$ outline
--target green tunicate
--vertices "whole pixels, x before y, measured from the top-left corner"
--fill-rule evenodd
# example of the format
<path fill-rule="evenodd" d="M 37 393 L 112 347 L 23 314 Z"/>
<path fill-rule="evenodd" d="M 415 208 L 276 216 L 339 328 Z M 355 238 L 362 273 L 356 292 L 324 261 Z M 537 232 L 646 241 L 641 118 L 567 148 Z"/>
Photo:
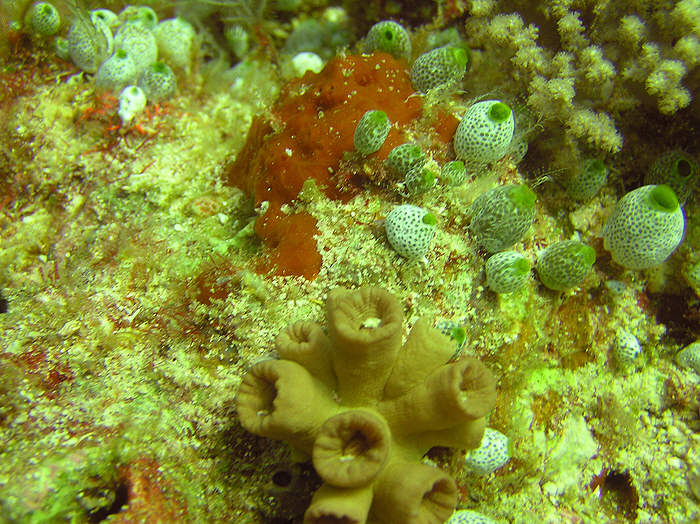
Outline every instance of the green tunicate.
<path fill-rule="evenodd" d="M 493 255 L 487 260 L 485 268 L 487 286 L 493 291 L 500 294 L 511 293 L 521 288 L 526 283 L 530 270 L 530 263 L 524 256 L 517 252 L 513 251 L 504 251 Z"/>
<path fill-rule="evenodd" d="M 386 165 L 395 173 L 401 175 L 406 175 L 411 169 L 422 167 L 426 161 L 426 155 L 419 146 L 413 143 L 406 143 L 395 147 L 389 154 L 386 160 Z"/>
<path fill-rule="evenodd" d="M 453 141 L 455 153 L 458 159 L 463 160 L 470 169 L 499 160 L 507 153 L 514 135 L 515 123 L 512 112 L 508 106 L 499 100 L 487 100 L 473 104 L 468 108 L 458 126 Z M 492 118 L 492 111 L 498 117 L 504 119 L 498 122 Z"/>
<path fill-rule="evenodd" d="M 603 233 L 605 247 L 611 254 L 615 262 L 629 269 L 645 269 L 659 265 L 671 255 L 681 242 L 685 226 L 685 219 L 677 198 L 671 187 L 664 185 L 646 185 L 629 192 L 617 203 L 605 226 Z"/>
<path fill-rule="evenodd" d="M 448 361 L 453 361 L 460 357 L 466 343 L 467 334 L 465 328 L 451 320 L 441 320 L 436 323 L 436 328 L 443 334 L 450 338 L 450 339 L 455 345 L 455 351 Z"/>
<path fill-rule="evenodd" d="M 457 87 L 463 78 L 468 68 L 469 60 L 469 50 L 464 46 L 450 45 L 431 50 L 419 56 L 412 65 L 410 74 L 413 87 L 418 91 L 426 93 L 434 89 L 451 89 Z"/>
<path fill-rule="evenodd" d="M 441 178 L 448 186 L 458 186 L 462 184 L 466 181 L 466 176 L 467 174 L 464 162 L 460 161 L 451 161 L 444 164 L 441 170 Z"/>
<path fill-rule="evenodd" d="M 171 97 L 175 94 L 177 87 L 176 77 L 171 68 L 162 62 L 158 62 L 145 69 L 139 77 L 137 84 L 144 92 L 147 98 L 150 102 L 156 103 Z"/>
<path fill-rule="evenodd" d="M 390 130 L 391 124 L 385 112 L 378 110 L 369 110 L 361 118 L 356 127 L 354 135 L 354 145 L 356 150 L 363 155 L 369 155 L 379 150 L 383 145 Z"/>
<path fill-rule="evenodd" d="M 560 291 L 572 288 L 581 284 L 590 271 L 596 259 L 596 254 L 593 248 L 579 241 L 571 240 L 556 243 L 549 246 L 542 252 L 537 261 L 536 268 L 541 281 L 549 289 Z"/>
<path fill-rule="evenodd" d="M 120 13 L 120 18 L 124 19 L 127 24 L 131 24 L 138 25 L 149 30 L 153 30 L 156 26 L 158 22 L 157 16 L 154 10 L 147 6 L 126 6 Z"/>
<path fill-rule="evenodd" d="M 685 152 L 680 150 L 673 150 L 660 155 L 654 162 L 646 175 L 644 181 L 646 185 L 659 185 L 664 184 L 669 186 L 675 193 L 680 205 L 684 205 L 691 192 L 697 187 L 700 182 L 700 164 L 692 156 Z"/>
<path fill-rule="evenodd" d="M 406 204 L 395 207 L 385 218 L 385 229 L 388 241 L 394 250 L 400 255 L 408 259 L 422 259 L 426 255 L 436 230 L 437 221 L 436 216 L 421 207 Z"/>
<path fill-rule="evenodd" d="M 51 36 L 57 33 L 60 27 L 61 19 L 59 12 L 53 5 L 47 2 L 36 2 L 29 9 L 26 16 L 26 23 L 36 35 L 43 36 Z"/>
<path fill-rule="evenodd" d="M 574 176 L 569 182 L 567 186 L 567 192 L 572 199 L 579 201 L 584 201 L 589 200 L 594 197 L 603 186 L 607 183 L 608 169 L 602 161 L 598 159 L 589 159 L 584 161 L 581 171 Z"/>
<path fill-rule="evenodd" d="M 391 21 L 382 21 L 372 26 L 366 37 L 364 49 L 368 54 L 374 51 L 382 51 L 390 54 L 396 58 L 401 58 L 406 60 L 410 59 L 411 53 L 411 43 L 410 38 L 406 30 L 398 23 Z"/>
<path fill-rule="evenodd" d="M 490 253 L 493 253 L 507 249 L 521 239 L 534 220 L 536 195 L 525 185 L 504 185 L 492 189 L 477 197 L 470 209 L 471 217 L 470 230 L 476 241 Z"/>
<path fill-rule="evenodd" d="M 406 175 L 404 182 L 404 185 L 407 195 L 414 195 L 422 193 L 430 189 L 435 186 L 437 179 L 436 174 L 426 167 L 421 166 L 410 170 Z"/>

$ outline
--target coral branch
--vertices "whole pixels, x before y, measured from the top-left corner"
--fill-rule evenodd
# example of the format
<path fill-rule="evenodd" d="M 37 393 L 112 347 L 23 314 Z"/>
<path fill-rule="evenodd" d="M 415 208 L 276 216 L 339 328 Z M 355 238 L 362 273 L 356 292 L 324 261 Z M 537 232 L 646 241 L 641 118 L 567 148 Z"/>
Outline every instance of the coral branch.
<path fill-rule="evenodd" d="M 327 302 L 327 315 L 329 335 L 335 348 L 333 363 L 338 382 L 338 392 L 345 405 L 358 405 L 368 400 L 380 397 L 400 346 L 403 315 L 397 300 L 386 291 L 376 288 L 364 288 L 356 292 L 337 289 L 330 292 Z"/>

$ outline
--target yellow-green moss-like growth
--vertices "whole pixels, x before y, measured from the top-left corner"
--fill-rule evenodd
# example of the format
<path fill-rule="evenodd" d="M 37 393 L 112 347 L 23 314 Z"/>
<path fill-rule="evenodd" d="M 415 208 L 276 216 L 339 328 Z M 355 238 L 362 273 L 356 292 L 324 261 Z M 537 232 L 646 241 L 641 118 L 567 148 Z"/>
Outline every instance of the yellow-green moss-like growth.
<path fill-rule="evenodd" d="M 434 445 L 473 449 L 480 445 L 487 415 L 496 401 L 494 378 L 481 362 L 469 357 L 447 364 L 454 351 L 454 343 L 423 318 L 416 322 L 402 347 L 403 308 L 395 297 L 380 288 L 368 287 L 353 291 L 338 288 L 330 292 L 326 303 L 327 333 L 313 321 L 293 324 L 279 335 L 276 346 L 281 360 L 267 360 L 254 365 L 244 378 L 237 397 L 237 408 L 242 426 L 257 435 L 288 441 L 294 448 L 311 456 L 315 469 L 324 482 L 314 496 L 305 516 L 304 523 L 345 523 L 364 524 L 369 519 L 387 524 L 440 523 L 450 517 L 459 496 L 454 480 L 444 472 L 421 462 L 422 456 Z"/>

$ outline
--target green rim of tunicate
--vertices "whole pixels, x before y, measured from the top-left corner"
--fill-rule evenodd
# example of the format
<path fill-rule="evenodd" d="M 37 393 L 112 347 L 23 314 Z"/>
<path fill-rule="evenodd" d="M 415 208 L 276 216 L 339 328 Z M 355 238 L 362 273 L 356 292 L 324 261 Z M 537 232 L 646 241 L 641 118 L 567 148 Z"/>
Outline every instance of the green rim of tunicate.
<path fill-rule="evenodd" d="M 691 163 L 687 159 L 683 158 L 679 158 L 674 164 L 674 170 L 677 174 L 685 179 L 689 178 L 693 174 L 693 169 Z"/>
<path fill-rule="evenodd" d="M 460 348 L 466 340 L 466 330 L 461 327 L 455 327 L 450 329 L 449 334 L 451 340 L 455 341 Z"/>
<path fill-rule="evenodd" d="M 388 25 L 383 29 L 382 34 L 382 36 L 384 40 L 388 43 L 392 42 L 394 39 L 396 34 L 394 28 L 394 27 Z"/>
<path fill-rule="evenodd" d="M 520 257 L 515 259 L 512 263 L 511 267 L 517 274 L 521 275 L 525 274 L 529 272 L 531 268 L 530 263 L 525 257 Z"/>
<path fill-rule="evenodd" d="M 118 58 L 122 59 L 126 58 L 127 54 L 127 52 L 122 48 L 120 48 L 115 51 L 115 56 Z"/>
<path fill-rule="evenodd" d="M 596 254 L 595 250 L 591 247 L 585 244 L 577 244 L 571 247 L 573 255 L 577 257 L 587 266 L 591 266 L 595 263 L 596 259 Z"/>
<path fill-rule="evenodd" d="M 678 209 L 679 203 L 674 191 L 669 186 L 662 184 L 654 187 L 650 193 L 647 200 L 650 205 L 654 210 L 665 213 L 673 213 Z"/>
<path fill-rule="evenodd" d="M 168 67 L 165 63 L 161 62 L 157 62 L 152 65 L 152 71 L 156 73 L 163 74 L 167 73 L 168 69 Z"/>
<path fill-rule="evenodd" d="M 469 62 L 469 52 L 467 48 L 462 46 L 456 46 L 449 49 L 455 61 L 459 67 L 465 67 Z"/>
<path fill-rule="evenodd" d="M 532 209 L 537 198 L 536 194 L 525 185 L 519 185 L 512 188 L 508 193 L 508 197 L 519 210 L 527 210 Z"/>
<path fill-rule="evenodd" d="M 384 111 L 378 110 L 372 110 L 365 113 L 365 115 L 370 123 L 379 126 L 384 126 L 388 121 L 388 117 Z"/>
<path fill-rule="evenodd" d="M 138 7 L 134 13 L 128 17 L 127 21 L 134 22 L 145 22 L 148 26 L 149 29 L 157 23 L 157 16 L 153 10 L 149 7 L 142 6 L 144 7 Z"/>
<path fill-rule="evenodd" d="M 426 170 L 423 171 L 422 176 L 423 181 L 425 186 L 428 187 L 432 187 L 436 182 L 437 177 L 436 174 L 426 169 Z"/>
<path fill-rule="evenodd" d="M 604 172 L 608 169 L 603 162 L 599 159 L 595 158 L 590 160 L 585 167 L 585 171 L 590 172 Z"/>
<path fill-rule="evenodd" d="M 509 106 L 501 102 L 497 102 L 492 104 L 488 112 L 489 119 L 495 123 L 501 123 L 506 121 L 510 117 L 512 112 Z"/>
<path fill-rule="evenodd" d="M 437 224 L 437 220 L 435 216 L 431 213 L 427 213 L 423 216 L 422 221 L 423 223 L 430 226 L 434 226 Z"/>

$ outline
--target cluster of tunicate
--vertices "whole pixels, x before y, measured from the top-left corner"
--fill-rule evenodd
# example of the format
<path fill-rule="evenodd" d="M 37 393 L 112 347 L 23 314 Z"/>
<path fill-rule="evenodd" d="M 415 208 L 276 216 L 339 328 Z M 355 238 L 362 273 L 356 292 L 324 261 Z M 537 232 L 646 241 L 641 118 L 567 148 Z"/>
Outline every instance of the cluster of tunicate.
<path fill-rule="evenodd" d="M 95 73 L 99 66 L 113 53 L 113 37 L 110 27 L 99 17 L 92 13 L 88 16 L 79 16 L 74 19 L 70 27 L 67 38 L 68 55 L 77 67 L 88 73 Z"/>
<path fill-rule="evenodd" d="M 392 170 L 396 174 L 404 176 L 413 169 L 422 167 L 426 162 L 426 155 L 418 145 L 414 143 L 404 143 L 394 148 L 389 154 L 385 162 L 388 168 Z"/>
<path fill-rule="evenodd" d="M 114 30 L 119 27 L 121 23 L 120 16 L 108 9 L 99 8 L 90 11 L 91 17 L 101 20 L 104 24 L 112 30 Z"/>
<path fill-rule="evenodd" d="M 466 330 L 459 324 L 451 320 L 441 320 L 437 322 L 435 327 L 442 333 L 449 337 L 455 344 L 455 352 L 449 360 L 454 362 L 462 353 L 466 343 Z"/>
<path fill-rule="evenodd" d="M 133 22 L 128 22 L 120 27 L 117 31 L 114 38 L 114 44 L 116 49 L 123 49 L 130 55 L 136 66 L 137 74 L 157 60 L 158 56 L 158 47 L 156 39 L 151 29 L 146 25 L 138 22 L 139 18 L 135 18 Z"/>
<path fill-rule="evenodd" d="M 406 195 L 417 195 L 426 192 L 435 186 L 437 182 L 437 177 L 433 170 L 428 166 L 417 166 L 407 172 L 403 184 Z"/>
<path fill-rule="evenodd" d="M 281 53 L 293 56 L 303 52 L 311 52 L 326 60 L 335 55 L 336 51 L 348 45 L 350 41 L 351 29 L 351 22 L 345 10 L 339 7 L 330 7 L 325 10 L 319 19 L 311 18 L 304 19 L 297 23 L 282 47 Z"/>
<path fill-rule="evenodd" d="M 674 191 L 666 185 L 646 185 L 627 193 L 616 205 L 604 228 L 604 246 L 611 254 L 614 261 L 629 269 L 645 269 L 659 265 L 671 255 L 681 242 L 686 221 Z"/>
<path fill-rule="evenodd" d="M 97 71 L 95 78 L 96 89 L 115 92 L 120 91 L 129 85 L 134 84 L 138 76 L 138 71 L 137 66 L 128 52 L 121 48 L 115 51 L 113 55 L 102 63 Z"/>
<path fill-rule="evenodd" d="M 162 62 L 156 62 L 150 66 L 146 67 L 139 76 L 137 84 L 144 92 L 148 100 L 157 103 L 170 97 L 176 92 L 176 78 L 174 73 L 171 68 Z"/>
<path fill-rule="evenodd" d="M 195 41 L 196 33 L 192 25 L 181 18 L 177 17 L 171 19 L 167 19 L 160 22 L 153 31 L 157 43 L 158 53 L 160 60 L 165 62 L 172 67 L 185 73 L 189 73 L 196 49 Z"/>
<path fill-rule="evenodd" d="M 534 220 L 536 195 L 525 185 L 506 185 L 494 188 L 480 195 L 473 203 L 470 208 L 471 221 L 469 227 L 470 231 L 477 243 L 490 253 L 493 253 L 507 249 L 521 239 Z"/>
<path fill-rule="evenodd" d="M 536 269 L 541 282 L 550 290 L 561 291 L 580 285 L 589 273 L 596 259 L 595 249 L 577 240 L 569 240 L 555 243 L 549 246 L 539 255 L 536 265 Z"/>
<path fill-rule="evenodd" d="M 196 51 L 196 34 L 191 24 L 180 18 L 159 21 L 153 8 L 142 6 L 127 6 L 118 14 L 106 9 L 96 9 L 89 12 L 73 8 L 67 38 L 57 37 L 55 46 L 59 56 L 72 61 L 77 67 L 88 73 L 95 73 L 95 86 L 98 90 L 115 94 L 126 93 L 121 98 L 123 105 L 120 117 L 124 123 L 132 120 L 140 103 L 134 104 L 126 100 L 139 100 L 143 93 L 153 103 L 167 99 L 176 92 L 177 80 L 168 63 L 181 72 L 188 73 Z M 38 32 L 47 32 L 35 25 L 40 23 L 42 13 L 50 14 L 51 9 L 43 6 L 44 2 L 36 2 L 28 23 Z M 137 85 L 141 91 L 124 91 Z M 135 98 L 129 93 L 140 93 Z"/>
<path fill-rule="evenodd" d="M 342 7 L 328 7 L 319 18 L 307 18 L 296 22 L 291 33 L 285 42 L 281 50 L 281 55 L 287 60 L 283 62 L 283 70 L 287 70 L 291 66 L 295 76 L 302 76 L 305 71 L 310 70 L 318 73 L 324 66 L 326 61 L 333 57 L 339 50 L 349 45 L 352 32 L 350 18 Z M 233 25 L 226 29 L 226 36 L 230 46 L 237 58 L 243 59 L 250 49 L 250 36 L 241 26 Z"/>
<path fill-rule="evenodd" d="M 140 26 L 152 31 L 158 22 L 158 18 L 154 10 L 147 6 L 128 5 L 118 15 L 123 27 L 127 25 Z"/>
<path fill-rule="evenodd" d="M 460 161 L 448 161 L 442 167 L 440 177 L 448 186 L 459 186 L 465 182 L 467 174 L 464 162 Z"/>

